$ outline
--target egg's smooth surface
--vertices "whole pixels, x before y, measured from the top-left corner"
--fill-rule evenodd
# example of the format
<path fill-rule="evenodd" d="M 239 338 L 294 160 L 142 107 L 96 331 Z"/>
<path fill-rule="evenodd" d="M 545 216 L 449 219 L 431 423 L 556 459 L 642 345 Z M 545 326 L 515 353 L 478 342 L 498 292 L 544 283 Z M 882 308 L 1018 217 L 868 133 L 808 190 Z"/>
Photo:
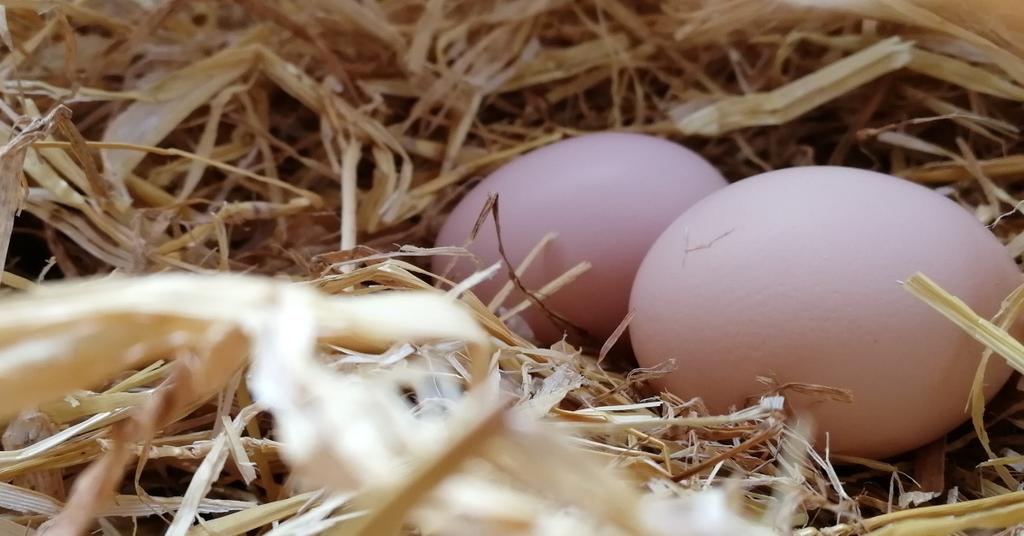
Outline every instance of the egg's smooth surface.
<path fill-rule="evenodd" d="M 517 266 L 548 231 L 558 233 L 520 278 L 534 292 L 583 260 L 593 264 L 589 271 L 545 300 L 547 306 L 596 338 L 606 338 L 625 317 L 632 280 L 645 253 L 664 228 L 700 198 L 727 184 L 720 174 L 699 155 L 672 142 L 646 135 L 607 132 L 581 136 L 552 144 L 512 160 L 481 182 L 459 202 L 442 227 L 436 244 L 440 246 L 464 246 L 489 194 L 498 193 L 503 242 L 510 261 Z M 481 263 L 460 259 L 448 276 L 457 280 L 500 260 L 494 223 L 489 217 L 469 249 Z M 549 343 L 561 338 L 563 332 L 533 305 L 523 316 L 540 342 Z M 482 299 L 489 300 L 508 280 L 505 271 L 473 289 Z M 451 262 L 447 257 L 436 257 L 431 266 L 436 273 L 443 273 Z M 504 302 L 511 307 L 524 298 L 518 291 Z"/>
<path fill-rule="evenodd" d="M 724 412 L 766 391 L 756 378 L 773 376 L 780 385 L 792 382 L 850 389 L 853 404 L 787 392 L 787 405 L 812 415 L 821 449 L 827 432 L 831 452 L 879 458 L 918 447 L 942 436 L 967 418 L 964 408 L 983 348 L 948 320 L 904 290 L 898 282 L 920 270 L 987 318 L 996 314 L 1003 299 L 1022 281 L 1019 269 L 999 241 L 965 209 L 925 187 L 883 174 L 848 168 L 819 166 L 784 169 L 742 180 L 701 200 L 674 222 L 655 242 L 638 271 L 630 302 L 636 314 L 630 326 L 631 341 L 640 365 L 650 367 L 674 357 L 678 367 L 655 384 L 682 397 L 702 397 L 711 411 Z M 993 396 L 1011 373 L 1001 358 L 991 360 L 984 392 Z"/>

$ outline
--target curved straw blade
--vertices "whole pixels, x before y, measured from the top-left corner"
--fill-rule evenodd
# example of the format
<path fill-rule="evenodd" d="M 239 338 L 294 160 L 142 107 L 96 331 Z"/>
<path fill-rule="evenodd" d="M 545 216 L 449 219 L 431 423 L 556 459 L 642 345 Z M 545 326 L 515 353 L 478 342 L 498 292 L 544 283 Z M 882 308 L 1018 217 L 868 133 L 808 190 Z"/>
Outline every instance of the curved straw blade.
<path fill-rule="evenodd" d="M 1007 363 L 1017 371 L 1024 372 L 1024 346 L 1003 329 L 976 313 L 962 301 L 944 290 L 936 283 L 922 273 L 915 273 L 903 283 L 905 289 L 959 326 L 970 336 L 1006 359 Z"/>

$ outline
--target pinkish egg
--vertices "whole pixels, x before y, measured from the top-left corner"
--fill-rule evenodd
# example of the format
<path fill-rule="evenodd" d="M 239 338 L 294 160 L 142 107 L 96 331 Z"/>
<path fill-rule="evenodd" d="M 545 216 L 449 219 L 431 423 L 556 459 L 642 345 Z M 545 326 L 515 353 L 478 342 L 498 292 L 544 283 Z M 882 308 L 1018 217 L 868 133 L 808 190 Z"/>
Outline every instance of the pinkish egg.
<path fill-rule="evenodd" d="M 903 289 L 899 282 L 920 270 L 987 318 L 996 314 L 1003 299 L 1021 282 L 1020 270 L 1003 246 L 970 212 L 929 189 L 891 176 L 856 169 L 820 166 L 780 170 L 745 179 L 707 196 L 678 218 L 654 243 L 639 269 L 630 300 L 636 314 L 630 327 L 632 345 L 641 366 L 651 367 L 675 358 L 677 368 L 655 384 L 682 397 L 701 397 L 713 413 L 745 406 L 766 390 L 757 377 L 773 377 L 779 384 L 800 383 L 848 389 L 854 398 L 852 404 L 789 391 L 786 404 L 813 417 L 820 449 L 827 438 L 832 452 L 879 458 L 927 444 L 966 420 L 965 406 L 983 348 L 955 325 Z M 998 357 L 989 364 L 984 394 L 991 397 L 1007 379 L 1011 369 Z"/>
<path fill-rule="evenodd" d="M 437 240 L 437 246 L 464 245 L 489 194 L 499 194 L 502 239 L 510 261 L 517 266 L 546 233 L 557 232 L 558 238 L 547 245 L 521 278 L 529 290 L 537 290 L 583 260 L 592 263 L 592 269 L 544 301 L 549 308 L 600 340 L 609 336 L 626 315 L 630 288 L 639 263 L 653 241 L 677 216 L 699 199 L 727 184 L 720 174 L 699 155 L 675 143 L 645 135 L 609 132 L 586 135 L 554 143 L 512 160 L 485 179 L 460 201 L 446 221 Z M 490 218 L 469 249 L 479 260 L 478 264 L 462 258 L 448 275 L 458 280 L 499 260 L 496 229 Z M 533 305 L 522 315 L 541 343 L 558 341 L 564 332 Z M 474 289 L 486 302 L 508 281 L 505 271 Z M 450 265 L 450 258 L 436 257 L 431 268 L 441 274 Z M 512 306 L 525 298 L 517 291 L 504 304 Z"/>

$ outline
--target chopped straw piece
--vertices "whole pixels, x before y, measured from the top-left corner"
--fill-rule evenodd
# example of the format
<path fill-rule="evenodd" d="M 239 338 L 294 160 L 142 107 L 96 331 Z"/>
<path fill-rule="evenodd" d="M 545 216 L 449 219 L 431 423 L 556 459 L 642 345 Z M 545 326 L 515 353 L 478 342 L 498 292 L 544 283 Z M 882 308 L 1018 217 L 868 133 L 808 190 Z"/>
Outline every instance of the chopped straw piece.
<path fill-rule="evenodd" d="M 888 73 L 907 65 L 911 60 L 911 44 L 896 38 L 889 38 L 834 63 L 790 84 L 763 94 L 753 94 L 727 98 L 677 119 L 677 126 L 684 134 L 714 136 L 752 125 L 776 125 L 788 122 L 814 108 Z"/>

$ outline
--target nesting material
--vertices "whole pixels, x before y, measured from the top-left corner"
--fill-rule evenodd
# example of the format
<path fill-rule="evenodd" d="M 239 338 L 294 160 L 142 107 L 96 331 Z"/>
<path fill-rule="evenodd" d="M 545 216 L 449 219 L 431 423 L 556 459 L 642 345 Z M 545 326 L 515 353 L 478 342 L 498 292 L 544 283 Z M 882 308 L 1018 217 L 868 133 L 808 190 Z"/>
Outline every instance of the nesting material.
<path fill-rule="evenodd" d="M 932 447 L 891 460 L 841 459 L 807 446 L 808 430 L 791 427 L 778 395 L 722 415 L 708 414 L 701 402 L 652 392 L 645 382 L 672 367 L 633 369 L 599 340 L 535 348 L 515 318 L 471 294 L 493 267 L 457 282 L 427 272 L 430 256 L 465 256 L 461 248 L 429 248 L 446 212 L 476 179 L 519 154 L 582 132 L 615 129 L 660 135 L 696 149 L 733 181 L 778 167 L 817 163 L 876 169 L 941 188 L 992 228 L 1016 256 L 1024 252 L 1021 188 L 1024 162 L 1019 126 L 1024 123 L 1024 24 L 1013 1 L 888 0 L 764 1 L 389 0 L 0 1 L 0 282 L 0 535 L 51 534 L 379 534 L 926 535 L 1011 527 L 1024 521 L 1021 397 L 1013 386 L 986 407 L 979 392 L 963 403 L 973 421 Z M 987 346 L 983 362 L 1001 359 L 1024 371 L 1024 349 L 1006 330 L 1024 307 L 1024 290 L 1010 295 L 997 319 L 983 319 L 922 275 L 907 274 L 905 288 Z M 586 268 L 580 269 L 532 291 L 551 295 Z M 829 386 L 799 385 L 801 392 L 845 396 Z"/>

